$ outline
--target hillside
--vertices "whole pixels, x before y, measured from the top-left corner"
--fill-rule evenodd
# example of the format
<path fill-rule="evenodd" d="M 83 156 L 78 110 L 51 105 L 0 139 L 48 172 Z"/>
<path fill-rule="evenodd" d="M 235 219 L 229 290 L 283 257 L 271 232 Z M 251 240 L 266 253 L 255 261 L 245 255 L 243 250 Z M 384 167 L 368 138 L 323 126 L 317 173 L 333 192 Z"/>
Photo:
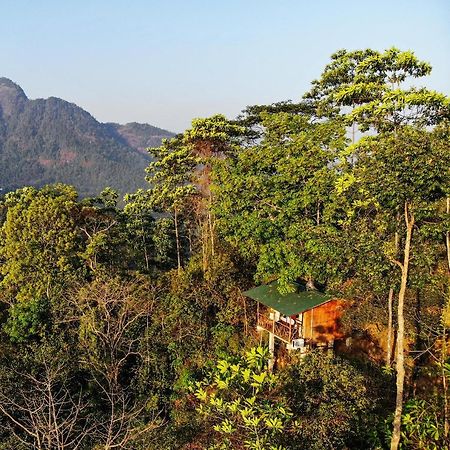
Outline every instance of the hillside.
<path fill-rule="evenodd" d="M 146 195 L 131 195 L 124 204 L 115 205 L 113 195 L 93 203 L 78 199 L 74 188 L 58 185 L 23 189 L 0 203 L 0 450 L 450 450 L 450 97 L 409 83 L 432 69 L 411 52 L 393 49 L 380 52 L 370 49 L 337 51 L 299 104 L 284 102 L 248 107 L 238 119 L 230 120 L 223 114 L 193 119 L 191 128 L 152 151 Z M 12 113 L 24 118 L 26 138 L 58 143 L 49 165 L 70 166 L 72 141 L 115 142 L 115 150 L 148 145 L 147 126 L 100 124 L 80 109 L 53 99 L 30 104 L 18 86 L 3 83 L 3 122 L 16 126 Z M 391 81 L 394 75 L 405 80 L 406 90 Z M 349 122 L 355 124 L 354 140 L 347 139 Z M 21 149 L 20 128 L 13 143 Z M 137 149 L 118 156 L 141 156 Z M 109 162 L 116 153 L 100 153 Z"/>
<path fill-rule="evenodd" d="M 146 149 L 150 147 L 155 147 L 160 145 L 162 139 L 173 137 L 174 134 L 166 130 L 161 129 L 145 123 L 145 124 L 133 122 L 124 125 L 113 123 L 108 123 L 107 125 L 120 136 L 125 144 L 137 150 L 146 155 L 147 155 Z"/>
<path fill-rule="evenodd" d="M 20 86 L 6 78 L 0 78 L 0 186 L 3 192 L 27 185 L 40 186 L 50 183 L 61 182 L 74 185 L 82 196 L 95 195 L 106 186 L 110 186 L 122 193 L 131 191 L 146 185 L 144 168 L 148 165 L 149 158 L 145 152 L 146 147 L 159 145 L 163 137 L 169 137 L 173 134 L 147 124 L 132 123 L 125 125 L 101 123 L 86 111 L 74 104 L 58 98 L 30 100 Z"/>

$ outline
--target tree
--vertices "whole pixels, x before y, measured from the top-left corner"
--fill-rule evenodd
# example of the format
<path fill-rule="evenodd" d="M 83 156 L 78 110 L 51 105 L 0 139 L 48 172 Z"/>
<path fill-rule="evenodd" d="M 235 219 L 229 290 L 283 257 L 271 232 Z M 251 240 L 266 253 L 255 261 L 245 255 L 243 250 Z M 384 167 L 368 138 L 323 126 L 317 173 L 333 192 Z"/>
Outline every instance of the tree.
<path fill-rule="evenodd" d="M 25 348 L 17 354 L 3 360 L 0 380 L 2 387 L 0 394 L 0 415 L 6 419 L 4 427 L 9 435 L 15 439 L 15 447 L 34 448 L 40 450 L 73 450 L 84 448 L 94 430 L 94 418 L 90 417 L 85 395 L 76 381 L 76 360 L 71 359 L 75 355 L 61 342 L 46 342 L 42 345 L 32 345 Z"/>
<path fill-rule="evenodd" d="M 198 163 L 197 157 L 193 156 L 189 147 L 183 144 L 181 137 L 178 136 L 169 140 L 163 140 L 161 147 L 149 150 L 156 159 L 150 163 L 146 170 L 149 175 L 146 180 L 151 184 L 151 188 L 149 192 L 150 205 L 151 209 L 171 214 L 174 222 L 177 254 L 177 267 L 180 272 L 182 264 L 182 246 L 180 236 L 179 217 L 180 211 L 188 198 L 192 198 L 196 192 L 195 186 L 192 183 L 192 174 Z"/>
<path fill-rule="evenodd" d="M 206 271 L 210 265 L 214 263 L 216 251 L 216 225 L 212 207 L 213 201 L 213 194 L 211 190 L 211 174 L 215 163 L 232 156 L 239 150 L 242 137 L 246 132 L 246 128 L 240 124 L 229 120 L 223 115 L 218 114 L 211 117 L 202 119 L 193 119 L 191 128 L 183 132 L 183 142 L 191 148 L 192 154 L 196 156 L 199 162 L 192 179 L 197 189 L 197 195 L 195 199 L 194 212 L 195 220 L 200 231 L 198 239 L 201 247 L 203 264 L 203 270 Z"/>
<path fill-rule="evenodd" d="M 153 235 L 155 218 L 153 218 L 152 211 L 149 207 L 150 203 L 147 192 L 141 189 L 132 194 L 128 194 L 124 197 L 125 203 L 124 212 L 126 219 L 126 227 L 130 237 L 130 241 L 133 246 L 136 246 L 138 254 L 143 254 L 144 268 L 148 272 L 150 268 L 151 256 L 153 249 Z"/>
<path fill-rule="evenodd" d="M 334 224 L 329 220 L 328 209 L 334 189 L 334 181 L 337 175 L 333 162 L 345 144 L 345 128 L 338 122 L 313 123 L 310 116 L 280 112 L 272 114 L 262 112 L 261 123 L 264 128 L 264 138 L 257 144 L 242 148 L 235 156 L 216 163 L 213 175 L 213 191 L 215 198 L 213 208 L 221 235 L 251 263 L 257 266 L 257 281 L 266 281 L 278 276 L 284 286 L 290 286 L 287 282 L 301 278 L 325 283 L 339 272 L 332 266 L 330 256 L 335 250 L 338 238 Z"/>
<path fill-rule="evenodd" d="M 269 350 L 254 346 L 241 357 L 233 356 L 219 358 L 201 381 L 191 383 L 190 390 L 194 394 L 197 414 L 204 428 L 205 423 L 215 431 L 212 435 L 203 435 L 197 439 L 205 446 L 214 444 L 206 448 L 259 449 L 316 449 L 367 448 L 369 437 L 373 430 L 373 415 L 380 403 L 379 394 L 387 388 L 382 382 L 378 388 L 376 380 L 369 381 L 366 375 L 348 362 L 339 358 L 332 358 L 323 352 L 314 352 L 303 358 L 293 357 L 288 366 L 274 374 L 268 370 Z"/>
<path fill-rule="evenodd" d="M 412 128 L 403 128 L 394 135 L 386 135 L 365 138 L 360 144 L 365 146 L 364 151 L 359 151 L 359 157 L 353 172 L 355 179 L 355 189 L 364 194 L 358 201 L 355 197 L 354 201 L 360 211 L 371 209 L 375 212 L 379 221 L 388 219 L 387 226 L 391 226 L 400 237 L 403 249 L 403 257 L 399 258 L 396 253 L 396 246 L 393 240 L 384 247 L 385 256 L 400 268 L 401 275 L 398 297 L 398 320 L 396 369 L 397 373 L 397 393 L 396 420 L 394 421 L 393 448 L 398 445 L 401 412 L 403 399 L 403 390 L 405 373 L 404 364 L 405 337 L 404 306 L 410 275 L 410 263 L 413 250 L 413 232 L 427 221 L 434 221 L 429 205 L 445 197 L 449 178 L 448 173 L 442 170 L 442 161 L 447 168 L 450 163 L 450 153 L 448 149 L 436 144 L 433 133 Z M 391 211 L 398 211 L 403 208 L 404 225 L 398 224 L 396 217 L 392 217 Z"/>
<path fill-rule="evenodd" d="M 151 353 L 142 345 L 145 341 L 145 330 L 151 320 L 155 301 L 154 288 L 147 283 L 129 282 L 119 278 L 108 279 L 103 277 L 93 281 L 91 284 L 81 287 L 71 300 L 79 325 L 79 345 L 82 358 L 81 364 L 89 373 L 89 378 L 97 394 L 95 401 L 99 403 L 99 410 L 103 413 L 97 418 L 96 433 L 97 439 L 105 450 L 133 448 L 140 439 L 148 437 L 160 424 L 157 400 L 152 403 L 148 397 L 152 392 L 151 380 L 147 380 L 145 395 L 139 391 L 138 380 L 141 373 L 152 362 Z"/>
<path fill-rule="evenodd" d="M 339 357 L 332 357 L 321 351 L 315 351 L 301 358 L 294 357 L 290 364 L 280 374 L 283 393 L 298 425 L 292 438 L 292 447 L 298 449 L 323 450 L 369 448 L 369 437 L 374 427 L 375 411 L 379 414 L 383 399 L 386 394 L 386 380 L 381 378 L 375 370 L 371 370 L 370 377 L 360 368 Z"/>
<path fill-rule="evenodd" d="M 222 115 L 216 115 L 209 118 L 192 120 L 192 127 L 173 139 L 164 141 L 161 147 L 149 150 L 157 160 L 151 163 L 146 171 L 151 175 L 146 179 L 155 187 L 150 190 L 150 202 L 155 207 L 173 214 L 177 247 L 178 268 L 181 268 L 181 247 L 178 220 L 180 213 L 183 217 L 189 243 L 189 254 L 195 253 L 197 246 L 201 247 L 203 262 L 203 270 L 207 269 L 210 260 L 214 258 L 215 248 L 215 224 L 211 209 L 212 197 L 210 189 L 212 165 L 214 161 L 226 158 L 235 151 L 240 137 L 246 129 L 238 124 L 228 120 Z"/>
<path fill-rule="evenodd" d="M 396 364 L 397 376 L 397 400 L 391 449 L 396 450 L 399 446 L 404 380 L 404 303 L 408 280 L 412 237 L 417 217 L 415 210 L 421 204 L 436 200 L 435 195 L 442 195 L 443 177 L 436 170 L 437 162 L 432 158 L 425 159 L 420 148 L 427 134 L 424 127 L 437 124 L 449 116 L 449 101 L 444 95 L 423 88 L 419 89 L 412 87 L 402 89 L 402 83 L 410 79 L 425 76 L 431 72 L 431 66 L 418 60 L 412 52 L 405 52 L 392 48 L 382 53 L 371 50 L 348 52 L 343 50 L 332 55 L 332 61 L 325 69 L 320 80 L 313 82 L 313 89 L 305 96 L 316 108 L 319 115 L 332 116 L 343 114 L 348 125 L 357 124 L 362 132 L 371 131 L 376 135 L 364 137 L 355 144 L 355 132 L 353 136 L 354 146 L 350 146 L 344 153 L 343 163 L 362 167 L 361 161 L 366 157 L 365 176 L 372 177 L 374 168 L 379 177 L 371 186 L 375 191 L 367 189 L 368 197 L 380 195 L 376 200 L 395 218 L 403 216 L 404 228 L 398 220 L 393 234 L 403 232 L 403 257 L 400 261 L 395 254 L 389 259 L 401 269 L 398 297 L 398 323 Z M 376 165 L 384 161 L 382 170 L 378 171 Z M 354 179 L 363 180 L 363 175 L 353 175 Z M 385 190 L 382 195 L 379 189 L 381 184 Z M 347 181 L 352 177 L 346 172 Z"/>
<path fill-rule="evenodd" d="M 80 245 L 75 222 L 77 207 L 77 193 L 72 187 L 61 185 L 54 185 L 38 190 L 34 188 L 24 188 L 6 195 L 4 203 L 7 209 L 6 218 L 1 229 L 1 239 L 0 256 L 2 263 L 0 269 L 3 278 L 0 282 L 2 301 L 8 305 L 9 318 L 5 329 L 12 339 L 19 341 L 42 333 L 49 322 L 49 315 L 54 307 L 63 288 L 76 279 L 81 265 L 79 255 Z"/>
<path fill-rule="evenodd" d="M 112 266 L 114 262 L 114 256 L 117 252 L 117 247 L 121 245 L 120 227 L 122 220 L 121 214 L 117 207 L 118 194 L 112 189 L 108 187 L 102 191 L 98 197 L 90 199 L 85 199 L 80 203 L 79 214 L 77 224 L 84 238 L 84 246 L 83 251 L 80 255 L 89 267 L 90 271 L 95 272 L 102 263 L 107 265 Z"/>
<path fill-rule="evenodd" d="M 371 49 L 353 51 L 341 50 L 331 56 L 331 63 L 327 65 L 319 80 L 313 80 L 313 87 L 304 97 L 307 102 L 316 109 L 316 115 L 330 117 L 345 114 L 348 125 L 357 125 L 361 131 L 373 129 L 379 132 L 393 131 L 403 125 L 412 125 L 420 127 L 438 123 L 449 116 L 448 101 L 444 95 L 424 88 L 418 89 L 414 87 L 402 88 L 402 84 L 413 78 L 419 78 L 430 74 L 432 69 L 430 64 L 419 60 L 412 51 L 401 51 L 394 47 L 383 52 L 375 51 Z"/>

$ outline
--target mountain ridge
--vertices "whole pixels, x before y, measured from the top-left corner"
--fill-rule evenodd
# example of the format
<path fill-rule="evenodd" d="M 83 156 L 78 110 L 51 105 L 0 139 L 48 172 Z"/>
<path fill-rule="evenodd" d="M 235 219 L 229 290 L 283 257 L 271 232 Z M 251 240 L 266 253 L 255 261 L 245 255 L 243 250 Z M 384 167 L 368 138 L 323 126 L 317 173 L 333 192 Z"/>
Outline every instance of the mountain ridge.
<path fill-rule="evenodd" d="M 107 185 L 122 193 L 131 192 L 140 187 L 146 187 L 145 176 L 145 168 L 151 160 L 144 148 L 160 145 L 162 139 L 174 136 L 172 132 L 147 124 L 129 123 L 125 125 L 99 122 L 87 111 L 75 104 L 56 97 L 50 97 L 46 99 L 29 99 L 21 87 L 8 78 L 0 77 L 0 187 L 3 193 L 27 185 L 40 187 L 45 184 L 60 182 L 74 185 L 82 196 L 96 195 Z"/>

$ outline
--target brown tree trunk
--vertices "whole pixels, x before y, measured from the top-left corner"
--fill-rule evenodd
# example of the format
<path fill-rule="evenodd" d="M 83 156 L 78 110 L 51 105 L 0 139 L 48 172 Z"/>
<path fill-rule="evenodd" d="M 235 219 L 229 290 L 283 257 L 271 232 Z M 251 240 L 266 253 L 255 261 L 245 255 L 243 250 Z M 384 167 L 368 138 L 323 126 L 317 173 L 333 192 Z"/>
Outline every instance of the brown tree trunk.
<path fill-rule="evenodd" d="M 202 250 L 203 266 L 203 270 L 204 274 L 207 271 L 208 267 L 208 257 L 209 249 L 208 251 L 209 244 L 208 223 L 207 221 L 204 217 L 203 220 L 201 224 L 201 230 Z"/>
<path fill-rule="evenodd" d="M 446 233 L 446 241 L 447 253 L 447 257 L 448 269 L 450 273 L 450 234 L 448 230 Z M 450 213 L 450 197 L 447 197 L 446 202 L 446 210 L 448 216 Z"/>
<path fill-rule="evenodd" d="M 212 207 L 212 195 L 210 191 L 209 195 L 208 214 L 209 229 L 210 233 L 211 249 L 211 253 L 212 259 L 214 262 L 215 254 L 215 248 L 214 231 L 214 227 L 211 209 Z"/>
<path fill-rule="evenodd" d="M 444 364 L 447 358 L 447 343 L 446 328 L 445 321 L 443 321 L 443 339 L 441 353 L 441 364 L 443 393 L 444 401 L 444 436 L 447 438 L 449 434 L 449 423 L 448 419 L 449 415 L 448 408 L 447 382 L 447 375 L 445 371 L 445 367 Z"/>
<path fill-rule="evenodd" d="M 447 384 L 446 374 L 445 372 L 444 363 L 447 357 L 447 346 L 446 323 L 443 319 L 443 339 L 442 343 L 441 356 L 442 378 L 443 391 L 444 399 L 444 436 L 447 438 L 449 434 L 449 409 L 448 405 Z M 449 277 L 450 275 L 450 234 L 447 230 L 446 235 L 447 259 Z M 448 216 L 450 213 L 450 197 L 447 197 L 446 202 L 446 212 Z"/>
<path fill-rule="evenodd" d="M 393 351 L 392 346 L 393 322 L 393 309 L 394 289 L 391 287 L 389 291 L 388 300 L 388 333 L 387 338 L 386 361 L 386 366 L 389 367 L 391 366 L 391 359 Z M 395 258 L 397 258 L 398 249 L 399 241 L 399 235 L 396 231 L 394 240 L 395 250 Z M 399 222 L 400 218 L 397 213 L 397 223 Z"/>
<path fill-rule="evenodd" d="M 214 260 L 215 252 L 214 230 L 211 214 L 211 212 L 208 212 L 209 233 L 210 235 L 211 254 L 212 260 Z"/>
<path fill-rule="evenodd" d="M 182 271 L 181 270 L 181 264 L 180 245 L 179 239 L 178 220 L 177 210 L 175 207 L 174 212 L 174 218 L 175 232 L 176 240 L 177 260 L 177 264 L 178 272 Z"/>
<path fill-rule="evenodd" d="M 398 299 L 398 320 L 397 343 L 396 368 L 397 375 L 396 380 L 396 386 L 397 390 L 396 397 L 396 404 L 390 450 L 397 450 L 399 446 L 401 431 L 401 420 L 403 404 L 404 383 L 405 377 L 404 354 L 404 303 L 409 272 L 409 268 L 411 245 L 414 222 L 414 216 L 410 209 L 409 203 L 405 202 L 404 209 L 404 215 L 406 226 L 406 237 L 404 247 L 404 254 L 403 263 L 397 262 L 401 269 L 401 284 Z"/>
<path fill-rule="evenodd" d="M 392 343 L 392 339 L 393 317 L 393 303 L 394 289 L 390 288 L 389 292 L 388 301 L 388 326 L 386 356 L 386 367 L 391 367 Z"/>
<path fill-rule="evenodd" d="M 146 242 L 145 235 L 145 230 L 143 226 L 141 226 L 142 238 L 144 251 L 144 255 L 146 270 L 149 271 L 149 255 L 148 255 Z"/>

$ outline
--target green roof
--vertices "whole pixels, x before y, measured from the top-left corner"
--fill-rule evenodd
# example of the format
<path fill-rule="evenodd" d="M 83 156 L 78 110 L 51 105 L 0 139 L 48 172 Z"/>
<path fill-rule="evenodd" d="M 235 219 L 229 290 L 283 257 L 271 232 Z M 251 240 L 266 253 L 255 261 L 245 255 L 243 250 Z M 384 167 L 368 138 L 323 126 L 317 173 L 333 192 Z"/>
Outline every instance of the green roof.
<path fill-rule="evenodd" d="M 282 295 L 278 290 L 278 283 L 274 282 L 270 284 L 258 286 L 243 293 L 244 295 L 258 301 L 266 306 L 270 307 L 286 316 L 296 315 L 327 302 L 332 299 L 332 296 L 320 292 L 316 290 L 305 290 L 300 284 L 293 283 L 297 291 Z"/>

